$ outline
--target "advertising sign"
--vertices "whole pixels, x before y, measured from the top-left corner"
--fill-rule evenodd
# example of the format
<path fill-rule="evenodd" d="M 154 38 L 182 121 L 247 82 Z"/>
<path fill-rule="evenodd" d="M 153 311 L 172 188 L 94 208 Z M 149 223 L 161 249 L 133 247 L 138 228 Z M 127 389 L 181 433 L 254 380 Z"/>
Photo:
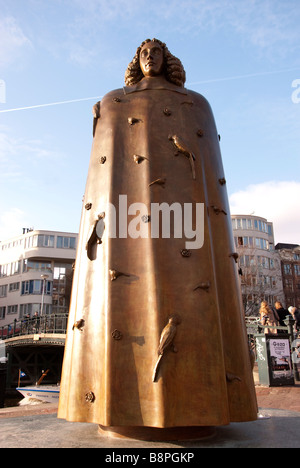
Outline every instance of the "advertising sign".
<path fill-rule="evenodd" d="M 260 334 L 256 335 L 256 347 L 259 376 L 260 385 L 273 386 L 295 385 L 294 372 L 291 354 L 291 350 L 289 338 L 289 335 L 285 334 L 278 335 L 270 334 Z"/>
<path fill-rule="evenodd" d="M 272 374 L 272 377 L 274 380 L 279 379 L 288 379 L 293 378 L 293 370 L 291 360 L 289 339 L 285 339 L 273 338 L 269 340 L 270 358 L 270 370 Z"/>

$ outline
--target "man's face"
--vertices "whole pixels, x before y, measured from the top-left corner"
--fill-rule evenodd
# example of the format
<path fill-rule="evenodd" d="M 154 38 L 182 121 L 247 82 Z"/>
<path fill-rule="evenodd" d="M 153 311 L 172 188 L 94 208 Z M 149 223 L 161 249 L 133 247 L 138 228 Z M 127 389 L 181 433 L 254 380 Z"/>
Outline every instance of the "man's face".
<path fill-rule="evenodd" d="M 140 66 L 143 73 L 145 77 L 151 76 L 151 77 L 160 75 L 162 72 L 164 61 L 163 50 L 159 44 L 151 41 L 145 44 L 142 48 L 140 52 Z"/>

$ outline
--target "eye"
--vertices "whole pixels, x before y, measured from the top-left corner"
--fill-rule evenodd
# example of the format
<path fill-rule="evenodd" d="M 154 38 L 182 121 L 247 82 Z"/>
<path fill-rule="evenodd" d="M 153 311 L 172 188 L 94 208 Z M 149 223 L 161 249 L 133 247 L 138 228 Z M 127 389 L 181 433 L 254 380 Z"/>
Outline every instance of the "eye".
<path fill-rule="evenodd" d="M 153 54 L 158 55 L 162 54 L 161 53 L 161 49 L 157 48 L 153 49 Z"/>

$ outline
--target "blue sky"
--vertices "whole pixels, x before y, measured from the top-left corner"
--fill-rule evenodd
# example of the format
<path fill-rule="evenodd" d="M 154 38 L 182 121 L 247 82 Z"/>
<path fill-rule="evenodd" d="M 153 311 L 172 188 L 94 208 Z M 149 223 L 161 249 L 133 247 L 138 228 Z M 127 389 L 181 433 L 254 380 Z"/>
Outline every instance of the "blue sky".
<path fill-rule="evenodd" d="M 211 104 L 221 139 L 221 148 L 232 214 L 256 214 L 274 222 L 275 242 L 300 243 L 300 124 L 300 0 L 151 0 L 109 0 L 0 0 L 0 240 L 19 235 L 23 227 L 78 232 L 79 222 L 92 142 L 92 105 L 109 91 L 123 86 L 125 70 L 142 40 L 155 37 L 165 42 L 172 53 L 181 59 L 187 74 L 186 87 L 204 95 Z"/>

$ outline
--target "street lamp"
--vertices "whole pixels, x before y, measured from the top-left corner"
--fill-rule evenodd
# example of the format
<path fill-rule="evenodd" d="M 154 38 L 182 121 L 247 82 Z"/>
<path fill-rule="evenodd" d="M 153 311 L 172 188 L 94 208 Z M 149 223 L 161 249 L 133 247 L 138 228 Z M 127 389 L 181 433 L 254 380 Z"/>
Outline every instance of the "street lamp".
<path fill-rule="evenodd" d="M 42 281 L 43 279 L 42 292 L 42 296 L 41 311 L 41 315 L 43 315 L 44 303 L 45 288 L 45 284 L 47 279 L 49 276 L 50 275 L 43 274 L 42 276 L 41 274 Z"/>

